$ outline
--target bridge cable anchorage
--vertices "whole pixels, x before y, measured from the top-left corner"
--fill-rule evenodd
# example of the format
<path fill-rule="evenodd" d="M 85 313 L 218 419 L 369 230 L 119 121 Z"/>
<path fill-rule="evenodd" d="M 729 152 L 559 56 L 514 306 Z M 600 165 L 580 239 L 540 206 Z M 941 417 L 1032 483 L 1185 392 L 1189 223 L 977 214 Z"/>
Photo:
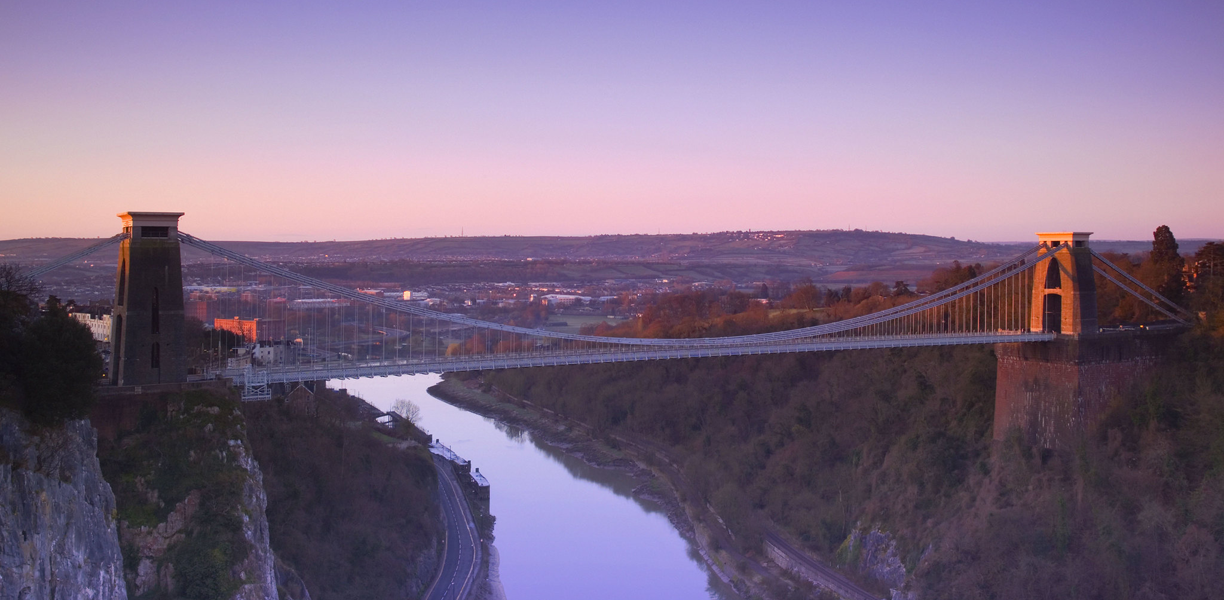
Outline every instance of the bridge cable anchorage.
<path fill-rule="evenodd" d="M 1034 247 L 1013 260 L 971 280 L 924 298 L 876 313 L 828 324 L 779 332 L 714 338 L 622 338 L 565 333 L 500 324 L 455 314 L 441 312 L 414 306 L 406 306 L 284 269 L 235 252 L 180 231 L 178 235 L 182 242 L 214 255 L 305 285 L 324 290 L 351 300 L 453 324 L 507 333 L 574 342 L 627 346 L 712 347 L 795 340 L 843 332 L 882 323 L 889 320 L 936 308 L 969 296 L 1048 259 L 1048 254 L 1040 256 L 1034 262 L 1026 264 L 1027 258 L 1040 250 L 1041 246 Z M 516 345 L 517 339 L 512 337 L 510 343 Z M 994 277 L 1009 271 L 1005 277 Z"/>
<path fill-rule="evenodd" d="M 66 255 L 53 260 L 38 267 L 32 268 L 25 274 L 34 279 L 38 279 L 49 272 L 57 269 L 72 262 L 90 255 L 100 250 L 127 239 L 130 235 L 124 231 L 100 242 L 78 251 Z"/>
<path fill-rule="evenodd" d="M 1167 310 L 1158 306 L 1129 287 L 1123 284 L 1106 273 L 1101 268 L 1094 264 L 1094 270 L 1119 287 L 1155 308 L 1173 319 L 1188 325 L 1196 318 L 1194 314 L 1160 294 L 1111 262 L 1094 250 L 1091 250 L 1092 255 L 1101 263 L 1108 266 L 1134 285 L 1148 293 L 1183 315 L 1184 319 L 1173 315 Z"/>

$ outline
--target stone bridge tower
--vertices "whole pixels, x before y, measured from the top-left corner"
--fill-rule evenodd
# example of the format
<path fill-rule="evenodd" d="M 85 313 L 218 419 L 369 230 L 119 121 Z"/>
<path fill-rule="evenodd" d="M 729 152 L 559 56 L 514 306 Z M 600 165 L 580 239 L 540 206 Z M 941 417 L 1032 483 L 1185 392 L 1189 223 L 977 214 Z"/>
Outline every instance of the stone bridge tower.
<path fill-rule="evenodd" d="M 1052 257 L 1035 266 L 1030 319 L 1030 330 L 1074 335 L 1094 334 L 1098 331 L 1095 278 L 1092 266 L 1092 255 L 1088 246 L 1089 232 L 1069 232 L 1065 233 L 1037 233 L 1043 256 L 1052 253 Z"/>
<path fill-rule="evenodd" d="M 1035 267 L 1029 330 L 1059 334 L 1050 342 L 996 344 L 998 362 L 994 438 L 1002 441 L 1015 427 L 1032 443 L 1048 448 L 1068 448 L 1093 428 L 1117 396 L 1149 371 L 1167 337 L 1136 332 L 1101 331 L 1098 326 L 1095 277 L 1089 245 L 1090 232 L 1038 233 L 1044 254 L 1053 255 Z"/>
<path fill-rule="evenodd" d="M 184 311 L 180 246 L 177 236 L 178 219 L 183 213 L 155 212 L 129 212 L 120 214 L 124 230 L 131 237 L 121 242 L 116 280 L 116 292 L 112 322 L 112 339 L 111 377 L 114 385 L 126 386 L 185 382 L 187 373 L 184 340 Z"/>

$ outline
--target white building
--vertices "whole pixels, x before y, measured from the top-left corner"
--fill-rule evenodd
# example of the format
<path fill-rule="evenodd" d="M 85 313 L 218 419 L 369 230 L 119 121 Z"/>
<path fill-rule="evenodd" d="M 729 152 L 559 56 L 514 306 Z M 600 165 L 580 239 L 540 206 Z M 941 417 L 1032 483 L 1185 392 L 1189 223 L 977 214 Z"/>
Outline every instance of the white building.
<path fill-rule="evenodd" d="M 348 301 L 340 299 L 324 298 L 311 298 L 309 299 L 299 299 L 290 301 L 289 304 L 290 309 L 303 311 L 310 310 L 322 310 L 341 307 L 350 305 Z"/>
<path fill-rule="evenodd" d="M 581 301 L 585 303 L 589 303 L 591 298 L 587 296 L 583 296 L 563 294 L 547 294 L 542 297 L 549 306 L 566 306 L 574 304 L 576 302 Z"/>
<path fill-rule="evenodd" d="M 110 341 L 112 319 L 110 314 L 97 314 L 89 312 L 75 312 L 71 314 L 75 319 L 84 324 L 89 328 L 95 341 L 105 342 L 109 343 Z"/>
<path fill-rule="evenodd" d="M 402 299 L 407 301 L 410 300 L 421 300 L 426 299 L 429 297 L 428 293 L 421 291 L 402 291 Z"/>
<path fill-rule="evenodd" d="M 254 363 L 258 365 L 267 365 L 290 364 L 297 362 L 297 347 L 291 342 L 285 343 L 279 342 L 261 342 L 255 345 L 251 350 L 254 359 Z"/>

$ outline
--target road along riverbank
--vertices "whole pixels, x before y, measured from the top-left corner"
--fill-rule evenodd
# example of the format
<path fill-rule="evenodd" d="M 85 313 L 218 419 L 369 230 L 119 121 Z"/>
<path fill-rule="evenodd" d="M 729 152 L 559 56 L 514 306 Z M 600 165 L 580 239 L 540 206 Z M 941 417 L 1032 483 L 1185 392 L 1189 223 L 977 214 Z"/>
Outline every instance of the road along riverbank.
<path fill-rule="evenodd" d="M 438 478 L 439 497 L 442 505 L 446 531 L 442 563 L 434 580 L 424 597 L 428 600 L 466 600 L 479 582 L 483 556 L 485 552 L 483 541 L 478 533 L 467 496 L 462 490 L 455 473 L 453 455 L 449 450 L 441 452 L 431 447 Z"/>
<path fill-rule="evenodd" d="M 621 469 L 631 473 L 640 481 L 632 494 L 663 506 L 672 524 L 681 535 L 692 542 L 711 572 L 743 597 L 774 597 L 793 587 L 827 589 L 842 597 L 858 599 L 875 597 L 830 569 L 814 577 L 805 570 L 795 573 L 777 565 L 818 564 L 817 560 L 789 546 L 780 549 L 771 543 L 766 556 L 749 556 L 738 551 L 733 536 L 707 504 L 695 500 L 699 497 L 684 480 L 677 460 L 656 444 L 619 435 L 610 435 L 601 440 L 585 425 L 488 386 L 482 392 L 480 380 L 461 381 L 456 378 L 448 378 L 428 390 L 430 394 L 469 411 L 530 431 L 540 440 L 597 467 Z"/>

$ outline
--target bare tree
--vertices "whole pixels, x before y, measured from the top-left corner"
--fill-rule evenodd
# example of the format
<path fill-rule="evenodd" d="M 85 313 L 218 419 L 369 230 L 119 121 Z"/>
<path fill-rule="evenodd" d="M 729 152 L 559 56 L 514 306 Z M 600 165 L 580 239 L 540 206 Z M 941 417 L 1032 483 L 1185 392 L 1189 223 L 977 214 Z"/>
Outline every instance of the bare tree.
<path fill-rule="evenodd" d="M 391 410 L 415 425 L 419 424 L 420 420 L 420 410 L 418 406 L 410 400 L 404 399 L 397 399 L 394 403 Z"/>
<path fill-rule="evenodd" d="M 41 290 L 40 283 L 18 266 L 11 263 L 0 263 L 0 311 L 12 315 L 28 312 L 30 301 L 38 295 Z"/>
<path fill-rule="evenodd" d="M 30 296 L 40 291 L 41 287 L 37 280 L 27 275 L 25 270 L 12 263 L 0 263 L 0 292 L 11 293 L 21 295 Z"/>

